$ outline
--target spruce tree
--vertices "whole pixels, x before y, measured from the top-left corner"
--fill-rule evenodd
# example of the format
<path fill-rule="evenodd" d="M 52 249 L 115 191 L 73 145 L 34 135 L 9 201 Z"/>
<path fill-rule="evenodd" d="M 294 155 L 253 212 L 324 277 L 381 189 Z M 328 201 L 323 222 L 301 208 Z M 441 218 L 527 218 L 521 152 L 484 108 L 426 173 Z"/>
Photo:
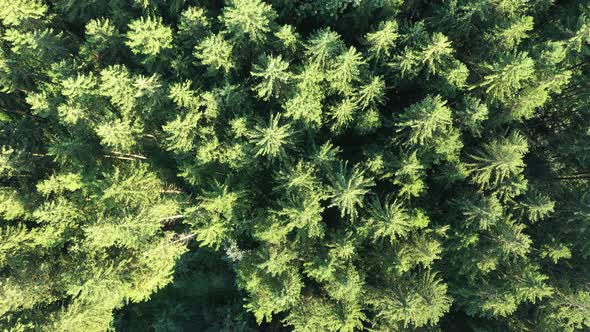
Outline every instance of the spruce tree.
<path fill-rule="evenodd" d="M 0 329 L 8 331 L 202 330 L 207 331 L 582 331 L 590 330 L 590 128 L 590 7 L 583 1 L 466 0 L 462 1 L 233 0 L 227 1 L 82 1 L 0 0 Z"/>

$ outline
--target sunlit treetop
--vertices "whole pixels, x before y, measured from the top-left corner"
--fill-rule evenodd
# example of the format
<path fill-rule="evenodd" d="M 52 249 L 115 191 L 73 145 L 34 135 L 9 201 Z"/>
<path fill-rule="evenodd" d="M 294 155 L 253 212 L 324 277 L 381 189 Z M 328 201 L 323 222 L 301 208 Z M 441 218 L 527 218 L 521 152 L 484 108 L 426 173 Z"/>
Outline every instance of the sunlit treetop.
<path fill-rule="evenodd" d="M 516 0 L 406 1 L 315 0 L 79 1 L 0 0 L 0 325 L 6 331 L 219 331 L 293 330 L 298 331 L 584 331 L 590 328 L 590 226 L 590 7 L 582 1 Z"/>

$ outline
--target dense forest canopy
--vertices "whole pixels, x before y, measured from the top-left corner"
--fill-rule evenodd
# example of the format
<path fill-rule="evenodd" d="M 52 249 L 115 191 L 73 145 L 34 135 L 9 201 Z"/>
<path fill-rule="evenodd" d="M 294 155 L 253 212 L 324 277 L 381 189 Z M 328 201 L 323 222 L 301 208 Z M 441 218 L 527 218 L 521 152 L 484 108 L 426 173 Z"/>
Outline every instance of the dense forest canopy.
<path fill-rule="evenodd" d="M 7 331 L 292 331 L 590 331 L 590 3 L 586 0 L 115 0 L 0 0 L 0 329 Z"/>

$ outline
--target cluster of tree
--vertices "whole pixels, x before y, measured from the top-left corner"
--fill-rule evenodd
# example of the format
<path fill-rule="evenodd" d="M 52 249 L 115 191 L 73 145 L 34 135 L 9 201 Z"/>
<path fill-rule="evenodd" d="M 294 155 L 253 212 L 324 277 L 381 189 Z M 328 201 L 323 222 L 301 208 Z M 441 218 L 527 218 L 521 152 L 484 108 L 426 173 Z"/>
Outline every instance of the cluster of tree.
<path fill-rule="evenodd" d="M 136 0 L 132 1 L 0 0 L 0 327 L 13 331 L 100 331 L 109 329 L 245 331 L 259 329 L 258 324 L 298 331 L 404 331 L 408 330 L 539 331 L 590 330 L 590 3 L 578 0 L 226 0 Z M 167 284 L 149 303 L 124 305 L 145 301 Z"/>

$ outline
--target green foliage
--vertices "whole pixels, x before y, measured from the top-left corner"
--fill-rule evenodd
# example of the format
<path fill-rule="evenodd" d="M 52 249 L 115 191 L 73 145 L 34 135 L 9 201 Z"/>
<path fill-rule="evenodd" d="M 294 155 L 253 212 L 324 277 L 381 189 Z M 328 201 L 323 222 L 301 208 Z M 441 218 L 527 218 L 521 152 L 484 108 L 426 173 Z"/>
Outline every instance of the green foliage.
<path fill-rule="evenodd" d="M 532 222 L 536 222 L 543 219 L 555 211 L 555 202 L 548 197 L 538 193 L 528 196 L 522 204 L 524 209 L 525 209 L 529 219 Z"/>
<path fill-rule="evenodd" d="M 364 205 L 364 197 L 369 191 L 374 184 L 372 180 L 364 177 L 364 173 L 356 165 L 351 168 L 345 163 L 341 163 L 336 171 L 330 176 L 331 180 L 331 186 L 330 190 L 331 196 L 331 206 L 336 206 L 340 210 L 341 218 L 346 216 L 353 220 L 358 216 L 357 208 L 362 208 Z"/>
<path fill-rule="evenodd" d="M 222 19 L 229 32 L 238 39 L 248 38 L 257 44 L 266 40 L 268 34 L 271 30 L 273 24 L 276 17 L 276 13 L 272 7 L 260 0 L 231 0 L 224 9 Z"/>
<path fill-rule="evenodd" d="M 9 26 L 26 26 L 36 22 L 37 21 L 42 21 L 46 15 L 48 8 L 42 1 L 34 1 L 23 0 L 21 1 L 3 1 L 0 5 L 1 8 L 0 13 L 0 17 L 4 25 Z"/>
<path fill-rule="evenodd" d="M 357 111 L 357 106 L 351 99 L 346 99 L 341 102 L 330 109 L 328 114 L 331 119 L 333 123 L 330 129 L 334 132 L 339 132 L 346 128 L 350 127 L 354 119 L 355 112 Z"/>
<path fill-rule="evenodd" d="M 286 111 L 286 115 L 296 120 L 304 122 L 312 127 L 316 127 L 322 125 L 322 112 L 323 102 L 325 98 L 325 94 L 321 88 L 325 76 L 317 66 L 309 65 L 304 68 L 300 74 L 294 76 L 297 82 L 296 90 L 289 100 L 284 103 L 283 107 Z"/>
<path fill-rule="evenodd" d="M 306 54 L 309 58 L 311 62 L 324 69 L 332 59 L 334 57 L 341 53 L 344 49 L 344 44 L 337 33 L 329 29 L 324 29 L 316 32 L 310 37 L 306 45 Z"/>
<path fill-rule="evenodd" d="M 498 222 L 502 218 L 503 212 L 503 208 L 499 201 L 494 195 L 490 197 L 481 197 L 476 200 L 466 199 L 460 203 L 463 216 L 468 225 L 476 227 L 483 230 L 487 230 Z"/>
<path fill-rule="evenodd" d="M 492 39 L 497 40 L 501 45 L 507 49 L 512 49 L 520 43 L 522 39 L 527 38 L 529 31 L 533 30 L 533 17 L 529 16 L 523 16 L 514 21 L 503 24 L 496 30 Z"/>
<path fill-rule="evenodd" d="M 256 156 L 262 155 L 270 158 L 285 157 L 286 153 L 285 149 L 292 143 L 293 136 L 293 132 L 290 124 L 280 125 L 281 113 L 275 115 L 271 115 L 267 126 L 261 123 L 256 125 L 250 134 L 249 132 L 250 140 L 255 146 L 256 152 Z"/>
<path fill-rule="evenodd" d="M 230 191 L 226 185 L 215 184 L 214 190 L 205 192 L 200 199 L 201 201 L 195 212 L 195 223 L 197 227 L 197 239 L 202 245 L 214 247 L 218 248 L 227 238 L 228 234 L 231 230 L 231 222 L 236 218 L 239 211 L 238 206 L 240 197 L 239 193 Z"/>
<path fill-rule="evenodd" d="M 51 28 L 46 28 L 44 29 L 22 32 L 16 29 L 7 29 L 1 38 L 10 46 L 10 51 L 24 58 L 30 57 L 32 59 L 48 58 L 51 59 L 56 60 L 64 51 L 63 47 L 59 44 L 59 40 L 63 37 L 61 33 L 55 31 Z"/>
<path fill-rule="evenodd" d="M 348 95 L 352 93 L 354 84 L 360 80 L 361 67 L 364 63 L 361 55 L 353 46 L 350 49 L 337 57 L 334 62 L 328 73 L 328 79 L 332 87 L 341 94 Z"/>
<path fill-rule="evenodd" d="M 406 328 L 410 326 L 416 327 L 420 327 L 436 321 L 445 314 L 449 310 L 451 302 L 450 298 L 446 294 L 447 288 L 435 274 L 428 272 L 423 272 L 422 275 L 415 275 L 412 279 L 400 280 L 399 284 L 387 290 L 387 297 L 379 296 L 378 300 L 372 299 L 369 300 L 377 312 L 376 322 L 378 327 L 396 326 Z"/>
<path fill-rule="evenodd" d="M 238 284 L 246 290 L 250 294 L 248 302 L 245 306 L 246 309 L 253 312 L 257 322 L 260 324 L 262 321 L 271 319 L 273 313 L 281 311 L 292 306 L 296 303 L 302 288 L 303 284 L 295 270 L 290 269 L 278 276 L 272 276 L 265 272 L 258 270 L 253 274 L 249 273 L 245 274 L 248 270 L 238 268 L 237 274 L 238 280 Z"/>
<path fill-rule="evenodd" d="M 354 7 L 359 5 L 361 1 L 355 0 L 329 0 L 325 1 L 315 0 L 310 0 L 297 5 L 298 6 L 296 10 L 297 14 L 303 18 L 310 16 L 317 16 L 323 20 L 330 21 L 336 18 L 341 15 L 344 11 L 350 7 Z"/>
<path fill-rule="evenodd" d="M 509 137 L 493 141 L 484 145 L 483 150 L 471 156 L 473 162 L 468 165 L 472 174 L 473 181 L 483 189 L 496 187 L 515 176 L 521 173 L 524 166 L 523 158 L 528 150 L 528 144 L 526 140 L 520 133 L 516 132 L 511 134 Z"/>
<path fill-rule="evenodd" d="M 385 83 L 382 77 L 376 76 L 378 77 L 372 77 L 370 81 L 365 85 L 359 88 L 357 103 L 363 110 L 372 106 L 377 106 L 383 104 L 385 100 L 384 101 L 385 92 L 386 88 Z"/>
<path fill-rule="evenodd" d="M 200 42 L 195 49 L 195 56 L 204 64 L 209 66 L 215 70 L 222 70 L 226 73 L 230 71 L 234 66 L 232 59 L 233 46 L 220 35 L 210 35 Z"/>
<path fill-rule="evenodd" d="M 484 88 L 490 100 L 494 101 L 505 102 L 514 97 L 519 90 L 523 87 L 526 81 L 531 79 L 534 75 L 535 69 L 534 61 L 529 57 L 527 53 L 518 53 L 516 54 L 508 54 L 501 57 L 499 62 L 484 65 L 486 69 L 489 73 L 484 78 L 480 86 Z"/>
<path fill-rule="evenodd" d="M 68 173 L 61 175 L 55 175 L 48 179 L 42 182 L 37 185 L 37 190 L 46 196 L 48 196 L 51 194 L 55 194 L 59 195 L 67 191 L 72 192 L 78 190 L 82 188 L 82 177 L 78 174 Z"/>
<path fill-rule="evenodd" d="M 159 292 L 153 295 L 149 301 L 129 305 L 121 311 L 114 327 L 118 330 L 125 329 L 136 331 L 149 329 L 178 331 L 187 329 L 191 329 L 195 326 L 203 327 L 204 331 L 210 332 L 219 331 L 234 331 L 251 332 L 256 331 L 254 319 L 249 317 L 243 310 L 242 293 L 235 289 L 233 274 L 229 262 L 223 260 L 222 255 L 202 248 L 186 254 L 178 260 L 174 275 L 174 281 Z"/>
<path fill-rule="evenodd" d="M 368 225 L 371 229 L 373 234 L 371 235 L 374 240 L 385 238 L 389 238 L 393 242 L 399 238 L 405 238 L 415 225 L 413 224 L 411 216 L 408 213 L 399 202 L 394 199 L 388 199 L 384 204 L 376 197 L 371 204 L 369 212 Z M 386 202 L 391 200 L 391 204 Z"/>
<path fill-rule="evenodd" d="M 128 41 L 126 41 L 126 45 L 130 47 L 131 51 L 135 54 L 139 54 L 145 56 L 149 59 L 158 56 L 162 51 L 172 47 L 172 30 L 163 24 L 162 18 L 151 17 L 143 18 L 133 21 L 129 25 L 129 31 L 127 34 Z"/>
<path fill-rule="evenodd" d="M 477 136 L 481 136 L 481 131 L 483 128 L 482 122 L 488 119 L 489 115 L 489 110 L 486 104 L 480 100 L 471 96 L 467 96 L 463 102 L 463 106 L 458 113 L 458 117 L 460 122 L 460 125 L 469 131 L 472 135 Z"/>
<path fill-rule="evenodd" d="M 7 220 L 14 220 L 21 217 L 25 216 L 26 212 L 26 208 L 24 204 L 15 191 L 9 190 L 2 190 L 0 193 L 0 197 L 2 198 L 2 202 L 0 205 L 0 212 L 3 218 Z"/>
<path fill-rule="evenodd" d="M 299 48 L 300 44 L 300 36 L 299 34 L 292 25 L 284 25 L 275 33 L 275 37 L 278 39 L 278 46 L 283 49 L 287 52 L 294 52 Z"/>
<path fill-rule="evenodd" d="M 206 12 L 203 8 L 195 7 L 189 7 L 181 13 L 179 24 L 179 34 L 184 38 L 189 39 L 193 36 L 200 36 L 204 34 L 209 30 L 211 23 L 209 18 Z"/>
<path fill-rule="evenodd" d="M 289 65 L 287 62 L 283 61 L 280 55 L 276 57 L 268 56 L 263 56 L 259 62 L 253 66 L 252 76 L 260 78 L 260 83 L 254 86 L 253 88 L 261 99 L 267 100 L 271 97 L 278 96 L 281 91 L 281 88 L 288 83 L 291 75 L 287 70 Z"/>
<path fill-rule="evenodd" d="M 404 131 L 408 132 L 408 142 L 412 144 L 417 144 L 422 145 L 433 138 L 437 133 L 440 134 L 452 124 L 452 120 L 450 108 L 446 106 L 446 102 L 442 100 L 440 96 L 428 96 L 420 102 L 412 105 L 401 114 L 398 126 L 398 132 Z"/>
<path fill-rule="evenodd" d="M 136 144 L 135 136 L 143 131 L 141 127 L 132 126 L 132 124 L 119 120 L 113 120 L 100 125 L 96 129 L 96 133 L 101 139 L 102 144 L 109 147 L 122 152 L 130 152 Z"/>
<path fill-rule="evenodd" d="M 96 59 L 108 54 L 113 53 L 119 43 L 120 35 L 117 28 L 112 21 L 108 19 L 93 19 L 88 22 L 85 27 L 85 33 L 86 39 L 80 50 L 82 56 L 90 61 L 96 61 Z"/>
<path fill-rule="evenodd" d="M 76 1 L 0 0 L 0 330 L 13 331 L 448 331 L 584 331 L 590 329 L 590 226 L 590 7 L 580 1 L 469 0 L 431 1 L 374 0 Z"/>
<path fill-rule="evenodd" d="M 425 188 L 425 184 L 423 180 L 424 172 L 424 167 L 418 159 L 416 152 L 415 152 L 408 156 L 403 156 L 399 164 L 399 168 L 395 172 L 393 183 L 400 186 L 399 195 L 406 198 L 415 197 L 419 197 Z"/>
<path fill-rule="evenodd" d="M 572 254 L 570 249 L 566 245 L 562 244 L 549 244 L 551 245 L 546 245 L 541 248 L 540 256 L 543 258 L 548 258 L 552 260 L 556 265 L 559 260 L 563 259 L 567 259 L 571 258 Z"/>
<path fill-rule="evenodd" d="M 429 73 L 436 74 L 439 69 L 444 63 L 452 54 L 453 50 L 449 41 L 447 37 L 440 33 L 436 33 L 432 35 L 431 39 L 426 47 L 422 50 L 422 54 L 420 56 L 422 60 L 422 63 L 426 64 Z"/>
<path fill-rule="evenodd" d="M 381 23 L 378 30 L 367 34 L 366 39 L 368 44 L 370 45 L 368 50 L 370 53 L 370 57 L 378 61 L 383 57 L 387 58 L 389 57 L 397 39 L 399 38 L 398 29 L 398 25 L 396 21 L 387 21 Z"/>
<path fill-rule="evenodd" d="M 567 331 L 572 331 L 590 326 L 590 322 L 588 320 L 588 303 L 590 303 L 590 292 L 583 290 L 574 291 L 568 290 L 557 295 L 555 300 L 549 302 L 548 312 L 547 317 L 549 321 L 547 322 L 550 327 L 560 327 Z M 555 319 L 555 321 L 551 321 L 551 319 Z"/>

